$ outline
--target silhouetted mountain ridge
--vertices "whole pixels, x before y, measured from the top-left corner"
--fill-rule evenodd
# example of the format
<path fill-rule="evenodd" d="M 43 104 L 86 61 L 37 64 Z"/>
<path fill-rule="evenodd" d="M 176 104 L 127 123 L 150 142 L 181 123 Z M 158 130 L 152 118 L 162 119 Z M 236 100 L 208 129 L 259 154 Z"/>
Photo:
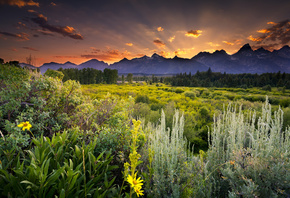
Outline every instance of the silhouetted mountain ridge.
<path fill-rule="evenodd" d="M 224 50 L 217 50 L 213 53 L 205 52 L 201 52 L 190 59 L 182 58 L 176 56 L 172 58 L 165 58 L 155 53 L 150 57 L 146 55 L 142 57 L 129 60 L 125 58 L 113 64 L 109 65 L 102 61 L 96 59 L 92 59 L 79 65 L 69 62 L 69 61 L 63 64 L 52 62 L 43 64 L 40 68 L 40 70 L 43 74 L 47 69 L 72 68 L 82 69 L 87 68 L 92 68 L 100 70 L 104 70 L 106 68 L 113 69 L 117 69 L 119 74 L 135 73 L 146 74 L 174 74 L 187 72 L 196 73 L 196 71 L 207 71 L 210 67 L 214 72 L 239 73 L 256 73 L 279 72 L 277 71 L 290 73 L 290 47 L 287 45 L 278 50 L 271 52 L 261 47 L 254 51 L 249 44 L 245 44 L 234 54 L 230 55 Z"/>

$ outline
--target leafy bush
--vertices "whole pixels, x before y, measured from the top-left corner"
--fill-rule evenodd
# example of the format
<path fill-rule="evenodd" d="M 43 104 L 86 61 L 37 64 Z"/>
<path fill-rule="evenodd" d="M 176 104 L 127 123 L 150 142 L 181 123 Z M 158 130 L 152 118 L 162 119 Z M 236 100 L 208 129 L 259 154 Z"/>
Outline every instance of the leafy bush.
<path fill-rule="evenodd" d="M 183 93 L 185 91 L 183 89 L 179 88 L 178 87 L 175 91 L 175 93 Z"/>
<path fill-rule="evenodd" d="M 136 100 L 135 98 L 135 103 L 145 103 L 149 104 L 149 97 L 146 95 L 137 95 Z"/>
<path fill-rule="evenodd" d="M 61 80 L 63 79 L 64 75 L 61 71 L 54 70 L 50 69 L 46 69 L 48 70 L 44 73 L 44 76 L 52 77 L 53 78 L 57 78 Z"/>
<path fill-rule="evenodd" d="M 270 85 L 265 85 L 267 86 L 262 87 L 262 90 L 269 91 L 273 90 L 272 89 Z"/>
<path fill-rule="evenodd" d="M 188 91 L 184 92 L 184 94 L 187 98 L 188 97 L 192 99 L 195 99 L 196 97 L 196 93 L 191 91 Z"/>
<path fill-rule="evenodd" d="M 29 73 L 28 70 L 12 66 L 8 66 L 8 70 L 7 67 L 0 71 L 1 75 L 3 78 L 0 91 L 0 115 L 0 129 L 7 140 L 0 143 L 3 148 L 13 148 L 19 151 L 28 146 L 32 136 L 38 137 L 42 134 L 46 136 L 51 136 L 56 132 L 71 127 L 70 117 L 76 112 L 76 108 L 82 101 L 82 97 L 79 83 L 72 81 L 67 81 L 63 84 L 59 79 L 55 79 L 50 77 L 40 76 L 36 73 Z M 24 122 L 29 121 L 33 126 L 31 129 L 31 133 L 21 131 L 17 126 L 20 122 Z M 0 157 L 2 153 L 0 150 Z"/>
<path fill-rule="evenodd" d="M 290 105 L 290 99 L 288 98 L 286 99 L 281 99 L 279 105 L 281 105 L 283 107 L 289 107 Z"/>

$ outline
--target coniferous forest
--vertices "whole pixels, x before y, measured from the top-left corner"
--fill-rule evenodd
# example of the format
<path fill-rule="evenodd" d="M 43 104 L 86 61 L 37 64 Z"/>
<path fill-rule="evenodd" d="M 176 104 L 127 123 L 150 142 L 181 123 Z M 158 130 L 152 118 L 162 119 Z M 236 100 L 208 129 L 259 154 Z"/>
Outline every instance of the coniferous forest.
<path fill-rule="evenodd" d="M 289 74 L 282 73 L 252 74 L 223 74 L 209 71 L 193 74 L 181 74 L 170 77 L 145 77 L 142 81 L 131 74 L 120 78 L 117 70 L 71 69 L 48 70 L 43 75 L 36 70 L 21 67 L 15 62 L 5 63 L 1 62 L 0 69 L 0 197 L 7 197 L 186 197 L 290 197 L 290 128 L 290 105 Z"/>

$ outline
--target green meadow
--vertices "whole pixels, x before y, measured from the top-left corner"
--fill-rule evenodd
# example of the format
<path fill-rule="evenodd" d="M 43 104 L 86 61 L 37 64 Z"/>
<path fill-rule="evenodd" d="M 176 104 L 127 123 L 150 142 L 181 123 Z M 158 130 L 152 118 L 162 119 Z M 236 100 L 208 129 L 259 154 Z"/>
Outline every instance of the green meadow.
<path fill-rule="evenodd" d="M 0 193 L 1 197 L 131 197 L 238 197 L 290 197 L 290 191 L 290 106 L 290 90 L 285 88 L 248 88 L 178 87 L 157 83 L 146 84 L 145 82 L 116 84 L 96 84 L 82 85 L 76 80 L 64 80 L 61 72 L 50 71 L 42 75 L 36 71 L 7 64 L 0 64 Z"/>

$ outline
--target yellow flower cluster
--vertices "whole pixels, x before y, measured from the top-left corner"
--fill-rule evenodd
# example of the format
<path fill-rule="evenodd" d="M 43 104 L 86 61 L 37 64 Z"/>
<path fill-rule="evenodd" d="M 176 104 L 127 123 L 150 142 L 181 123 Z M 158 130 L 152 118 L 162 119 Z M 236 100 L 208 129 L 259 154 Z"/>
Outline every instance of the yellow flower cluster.
<path fill-rule="evenodd" d="M 22 128 L 23 131 L 27 130 L 25 129 L 29 130 L 31 130 L 29 129 L 33 126 L 28 122 L 30 121 L 25 121 L 27 122 L 22 122 L 18 125 L 16 126 Z"/>
<path fill-rule="evenodd" d="M 135 173 L 133 178 L 131 175 L 128 175 L 127 179 L 128 183 L 132 186 L 130 187 L 133 188 L 139 198 L 139 195 L 142 195 L 140 196 L 144 195 L 143 193 L 144 191 L 142 190 L 143 180 L 141 180 L 140 176 L 137 180 L 136 178 L 137 172 L 136 175 Z"/>
<path fill-rule="evenodd" d="M 141 123 L 141 121 L 132 120 L 133 124 L 133 130 L 131 130 L 132 139 L 131 148 L 132 150 L 129 156 L 130 163 L 126 162 L 124 165 L 124 177 L 130 185 L 131 188 L 130 193 L 130 198 L 132 197 L 132 189 L 133 189 L 139 198 L 140 194 L 141 196 L 145 195 L 143 193 L 144 191 L 142 190 L 143 180 L 142 181 L 140 177 L 137 180 L 137 171 L 135 174 L 135 170 L 139 163 L 142 163 L 139 160 L 141 156 L 137 151 L 138 146 L 137 144 L 138 138 L 138 134 Z M 129 168 L 130 166 L 130 170 L 131 174 L 129 174 Z"/>

